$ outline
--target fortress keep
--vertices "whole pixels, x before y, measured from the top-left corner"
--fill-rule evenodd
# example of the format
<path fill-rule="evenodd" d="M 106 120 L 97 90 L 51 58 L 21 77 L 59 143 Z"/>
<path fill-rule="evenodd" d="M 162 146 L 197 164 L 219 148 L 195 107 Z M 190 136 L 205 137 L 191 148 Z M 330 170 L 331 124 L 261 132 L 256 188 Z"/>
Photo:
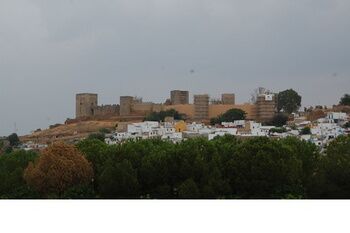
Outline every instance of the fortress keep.
<path fill-rule="evenodd" d="M 98 95 L 96 94 L 86 93 L 76 94 L 76 116 L 77 118 L 93 116 L 95 115 L 96 108 L 98 107 Z"/>
<path fill-rule="evenodd" d="M 189 93 L 188 91 L 174 90 L 172 91 L 171 92 L 171 98 L 170 100 L 172 105 L 187 104 L 189 104 Z"/>
<path fill-rule="evenodd" d="M 189 103 L 189 91 L 174 90 L 170 92 L 170 102 L 159 104 L 151 102 L 145 102 L 140 98 L 129 96 L 120 96 L 120 104 L 98 106 L 98 95 L 89 93 L 76 94 L 76 118 L 81 119 L 108 118 L 113 117 L 124 120 L 133 119 L 142 119 L 151 112 L 157 112 L 174 109 L 180 113 L 185 114 L 190 121 L 205 122 L 209 122 L 210 119 L 218 116 L 233 108 L 240 109 L 247 113 L 247 119 L 262 122 L 270 122 L 276 113 L 276 99 L 274 94 L 259 94 L 255 103 L 243 104 L 235 104 L 235 94 L 231 93 L 222 94 L 221 101 L 210 103 L 210 98 L 208 94 L 194 95 L 193 104 Z"/>
<path fill-rule="evenodd" d="M 112 116 L 119 115 L 119 105 L 103 105 L 99 106 L 98 103 L 98 96 L 97 94 L 87 93 L 76 94 L 76 118 L 81 118 L 79 119 L 85 118 L 104 117 L 108 117 Z"/>

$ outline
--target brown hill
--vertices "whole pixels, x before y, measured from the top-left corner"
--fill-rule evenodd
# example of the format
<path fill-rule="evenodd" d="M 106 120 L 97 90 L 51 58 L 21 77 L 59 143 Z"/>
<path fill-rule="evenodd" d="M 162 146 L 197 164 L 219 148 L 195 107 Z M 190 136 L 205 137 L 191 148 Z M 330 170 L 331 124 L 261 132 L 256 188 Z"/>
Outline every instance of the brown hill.
<path fill-rule="evenodd" d="M 105 128 L 114 131 L 117 123 L 119 122 L 114 121 L 100 121 L 93 120 L 89 121 L 83 121 L 69 124 L 59 125 L 41 131 L 37 131 L 29 135 L 23 136 L 21 137 L 21 141 L 25 142 L 32 141 L 36 143 L 51 143 L 55 141 L 62 141 L 73 142 L 79 140 L 88 136 L 89 134 L 97 132 L 101 129 Z"/>

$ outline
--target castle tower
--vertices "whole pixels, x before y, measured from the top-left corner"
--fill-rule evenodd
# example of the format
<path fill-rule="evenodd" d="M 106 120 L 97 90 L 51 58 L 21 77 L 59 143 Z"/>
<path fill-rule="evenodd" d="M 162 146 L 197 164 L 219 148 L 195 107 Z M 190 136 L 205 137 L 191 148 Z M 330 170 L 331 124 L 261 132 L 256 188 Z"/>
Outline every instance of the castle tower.
<path fill-rule="evenodd" d="M 87 117 L 91 117 L 95 115 L 95 111 L 98 105 L 98 95 L 96 94 L 86 93 L 76 94 L 76 118 Z"/>
<path fill-rule="evenodd" d="M 235 105 L 235 94 L 231 93 L 225 93 L 223 94 L 222 95 L 222 104 L 227 105 Z"/>
<path fill-rule="evenodd" d="M 188 91 L 174 90 L 172 91 L 171 92 L 171 104 L 174 105 L 189 104 L 189 93 Z"/>
<path fill-rule="evenodd" d="M 120 116 L 127 116 L 131 115 L 131 113 L 132 105 L 134 101 L 134 97 L 130 96 L 121 96 L 120 99 Z"/>
<path fill-rule="evenodd" d="M 263 122 L 270 122 L 273 118 L 275 116 L 276 110 L 276 98 L 274 94 L 260 94 L 257 98 L 256 104 L 257 108 L 257 117 L 258 121 Z"/>
<path fill-rule="evenodd" d="M 195 120 L 200 120 L 200 121 L 204 120 L 208 120 L 209 116 L 209 95 L 205 94 L 206 95 L 194 95 L 194 106 L 195 110 L 194 117 Z"/>

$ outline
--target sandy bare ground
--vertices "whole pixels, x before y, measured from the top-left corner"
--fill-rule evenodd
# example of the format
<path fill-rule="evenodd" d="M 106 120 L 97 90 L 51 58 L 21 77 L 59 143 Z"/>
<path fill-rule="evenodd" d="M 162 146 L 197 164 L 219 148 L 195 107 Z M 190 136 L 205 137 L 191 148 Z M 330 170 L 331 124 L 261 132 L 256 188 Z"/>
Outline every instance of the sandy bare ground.
<path fill-rule="evenodd" d="M 47 129 L 27 135 L 21 137 L 21 141 L 25 142 L 32 141 L 38 143 L 48 143 L 56 141 L 71 141 L 76 140 L 87 137 L 91 133 L 97 132 L 101 129 L 106 128 L 106 129 L 115 130 L 115 127 L 118 122 L 114 121 L 84 121 L 65 125 L 61 125 L 51 129 Z"/>

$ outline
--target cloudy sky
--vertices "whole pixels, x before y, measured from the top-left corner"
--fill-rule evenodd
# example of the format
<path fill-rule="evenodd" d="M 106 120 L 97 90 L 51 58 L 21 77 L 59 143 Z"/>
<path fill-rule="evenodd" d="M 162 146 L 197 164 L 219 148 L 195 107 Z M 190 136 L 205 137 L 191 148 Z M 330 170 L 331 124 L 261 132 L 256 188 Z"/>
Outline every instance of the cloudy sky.
<path fill-rule="evenodd" d="M 37 0 L 0 0 L 0 135 L 9 135 L 17 127 L 20 134 L 74 117 L 75 92 L 94 92 L 100 94 L 100 104 L 119 103 L 119 95 L 138 95 L 149 101 L 162 102 L 167 98 L 171 89 L 186 89 L 194 93 L 209 93 L 213 98 L 224 92 L 235 92 L 239 103 L 247 102 L 255 87 L 262 86 L 275 91 L 293 88 L 303 96 L 303 105 L 323 104 L 330 105 L 339 101 L 340 96 L 350 91 L 350 0 L 138 0 L 61 0 L 57 1 Z"/>

